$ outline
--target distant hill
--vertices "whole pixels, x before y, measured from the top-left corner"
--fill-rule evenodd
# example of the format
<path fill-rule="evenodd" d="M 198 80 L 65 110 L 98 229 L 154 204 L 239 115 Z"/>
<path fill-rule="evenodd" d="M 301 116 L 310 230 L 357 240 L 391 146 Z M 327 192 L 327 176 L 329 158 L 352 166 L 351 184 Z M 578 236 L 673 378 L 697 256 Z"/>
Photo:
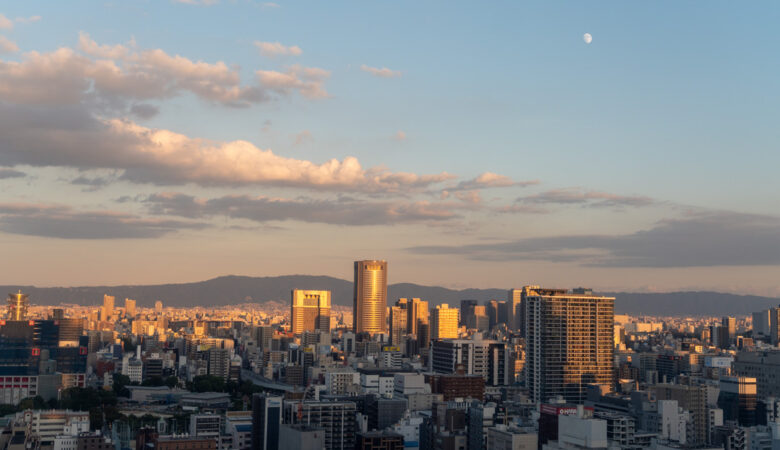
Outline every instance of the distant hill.
<path fill-rule="evenodd" d="M 55 305 L 62 303 L 70 303 L 86 305 L 100 305 L 104 294 L 114 295 L 117 299 L 117 305 L 122 305 L 124 297 L 137 300 L 139 306 L 151 307 L 158 299 L 168 306 L 220 306 L 250 302 L 259 303 L 272 300 L 288 302 L 292 288 L 331 290 L 334 305 L 351 306 L 353 290 L 351 281 L 325 276 L 291 275 L 275 277 L 224 276 L 201 282 L 162 285 L 63 287 L 42 288 L 16 285 L 0 286 L 0 293 L 22 291 L 29 294 L 32 304 Z M 721 315 L 745 315 L 780 304 L 780 298 L 749 296 L 712 292 L 674 292 L 670 293 L 606 293 L 616 297 L 616 313 L 680 316 Z M 481 301 L 492 299 L 506 300 L 506 289 L 472 289 L 456 290 L 433 286 L 425 286 L 409 283 L 399 283 L 388 286 L 390 301 L 402 297 L 420 297 L 434 304 L 446 303 L 457 306 L 462 299 L 475 299 Z"/>

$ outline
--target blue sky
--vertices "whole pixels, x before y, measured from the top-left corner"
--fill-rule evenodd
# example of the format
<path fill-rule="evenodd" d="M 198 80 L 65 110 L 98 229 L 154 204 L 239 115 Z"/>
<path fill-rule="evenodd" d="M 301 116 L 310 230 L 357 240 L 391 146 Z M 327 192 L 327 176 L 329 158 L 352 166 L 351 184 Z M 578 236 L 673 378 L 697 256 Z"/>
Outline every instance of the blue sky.
<path fill-rule="evenodd" d="M 8 175 L 0 180 L 0 241 L 10 249 L 33 253 L 4 268 L 3 283 L 66 284 L 187 281 L 229 273 L 252 275 L 310 273 L 349 277 L 350 260 L 367 257 L 388 259 L 396 270 L 394 280 L 461 286 L 507 287 L 526 282 L 563 286 L 584 284 L 599 289 L 658 290 L 701 288 L 780 295 L 777 278 L 780 248 L 778 157 L 778 7 L 775 3 L 687 2 L 268 2 L 193 0 L 192 4 L 169 1 L 125 2 L 15 2 L 1 6 L 0 34 L 9 43 L 0 57 L 0 116 L 7 117 L 5 139 L 0 138 L 0 164 Z M 320 166 L 329 161 L 355 157 L 361 171 Z M 113 269 L 99 262 L 107 254 L 126 261 Z M 261 53 L 258 43 L 279 44 L 277 54 Z M 43 99 L 33 93 L 54 86 L 56 93 Z M 85 259 L 74 266 L 64 255 L 78 253 Z M 271 151 L 276 159 L 255 158 L 260 151 Z M 141 263 L 151 253 L 160 267 Z M 109 62 L 118 69 L 111 77 L 104 71 Z M 581 39 L 586 31 L 594 36 L 591 45 Z"/>

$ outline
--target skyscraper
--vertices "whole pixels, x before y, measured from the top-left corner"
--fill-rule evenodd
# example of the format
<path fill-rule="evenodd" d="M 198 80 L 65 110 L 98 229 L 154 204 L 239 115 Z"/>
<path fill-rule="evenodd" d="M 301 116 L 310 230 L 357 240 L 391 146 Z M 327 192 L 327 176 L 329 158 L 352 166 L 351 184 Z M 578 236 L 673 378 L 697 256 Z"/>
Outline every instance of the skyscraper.
<path fill-rule="evenodd" d="M 512 329 L 519 331 L 522 335 L 522 329 L 524 322 L 524 310 L 522 300 L 522 289 L 510 289 L 508 292 L 507 301 L 508 307 L 511 311 L 512 317 L 512 323 L 507 325 Z"/>
<path fill-rule="evenodd" d="M 724 316 L 723 315 L 721 323 L 722 330 L 720 348 L 729 348 L 731 345 L 736 343 L 736 320 L 734 317 Z"/>
<path fill-rule="evenodd" d="M 407 310 L 408 302 L 406 298 L 401 298 L 396 303 L 396 305 L 390 308 L 390 337 L 392 345 L 397 346 L 401 345 L 401 337 L 408 334 L 408 319 L 409 315 Z"/>
<path fill-rule="evenodd" d="M 526 384 L 530 390 L 534 402 L 540 403 L 559 395 L 573 403 L 583 403 L 587 383 L 610 387 L 612 380 L 614 306 L 614 298 L 595 296 L 589 289 L 575 289 L 570 293 L 560 289 L 542 289 L 537 286 L 528 286 L 523 289 L 526 306 L 526 332 L 527 340 Z"/>
<path fill-rule="evenodd" d="M 311 331 L 330 332 L 331 291 L 293 289 L 291 293 L 291 329 L 294 334 L 300 334 L 307 331 Z"/>
<path fill-rule="evenodd" d="M 277 450 L 279 447 L 279 432 L 282 420 L 282 398 L 270 396 L 263 394 L 254 394 L 252 400 L 252 448 L 256 450 Z"/>
<path fill-rule="evenodd" d="M 114 311 L 115 297 L 108 295 L 104 295 L 103 304 L 101 311 L 101 321 L 110 321 L 112 315 Z"/>
<path fill-rule="evenodd" d="M 436 306 L 432 311 L 431 318 L 431 339 L 435 340 L 444 339 L 454 339 L 458 338 L 458 318 L 459 310 L 455 308 L 451 308 L 446 304 Z"/>
<path fill-rule="evenodd" d="M 162 313 L 163 307 L 163 302 L 161 301 L 156 301 L 155 304 L 155 310 L 158 314 Z"/>
<path fill-rule="evenodd" d="M 366 332 L 372 335 L 387 332 L 386 314 L 387 304 L 387 261 L 366 260 L 354 262 L 354 298 L 353 309 L 354 333 Z"/>
<path fill-rule="evenodd" d="M 407 310 L 408 314 L 407 323 L 408 333 L 418 336 L 419 324 L 429 324 L 429 314 L 428 303 L 427 301 L 423 301 L 419 298 L 412 298 L 407 300 Z"/>
<path fill-rule="evenodd" d="M 136 301 L 132 299 L 126 298 L 125 301 L 125 313 L 128 317 L 132 317 L 135 316 L 136 312 Z"/>
<path fill-rule="evenodd" d="M 475 307 L 478 306 L 478 301 L 470 299 L 461 300 L 460 307 L 460 325 L 470 326 L 468 324 L 473 322 L 473 317 L 475 314 Z"/>
<path fill-rule="evenodd" d="M 19 321 L 26 320 L 29 303 L 29 299 L 27 294 L 23 294 L 20 290 L 17 293 L 8 295 L 7 306 L 8 304 L 7 315 L 8 319 Z"/>
<path fill-rule="evenodd" d="M 780 342 L 780 305 L 779 307 L 771 308 L 769 309 L 770 323 L 770 342 L 773 346 L 777 346 Z"/>
<path fill-rule="evenodd" d="M 490 300 L 485 302 L 485 307 L 489 322 L 488 329 L 492 330 L 494 326 L 498 323 L 498 302 L 495 300 Z"/>

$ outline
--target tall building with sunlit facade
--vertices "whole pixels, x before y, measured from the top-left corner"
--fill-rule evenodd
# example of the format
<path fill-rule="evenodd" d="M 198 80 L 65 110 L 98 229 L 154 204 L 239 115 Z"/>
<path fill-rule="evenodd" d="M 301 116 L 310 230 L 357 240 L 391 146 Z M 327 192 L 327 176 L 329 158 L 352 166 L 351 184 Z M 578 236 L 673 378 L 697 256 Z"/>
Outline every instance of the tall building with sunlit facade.
<path fill-rule="evenodd" d="M 110 321 L 114 311 L 115 301 L 115 297 L 108 295 L 104 295 L 103 305 L 101 311 L 101 321 Z"/>
<path fill-rule="evenodd" d="M 450 308 L 448 304 L 437 305 L 431 312 L 431 339 L 435 340 L 446 339 L 454 339 L 458 338 L 459 309 L 455 308 Z"/>
<path fill-rule="evenodd" d="M 29 300 L 28 295 L 19 291 L 16 293 L 9 294 L 7 302 L 7 316 L 8 320 L 22 321 L 26 319 L 29 306 Z"/>
<path fill-rule="evenodd" d="M 524 290 L 526 342 L 527 347 L 526 362 L 526 385 L 531 392 L 532 399 L 536 404 L 561 395 L 567 402 L 580 403 L 584 402 L 587 384 L 595 384 L 610 388 L 612 383 L 614 306 L 614 297 L 595 296 L 589 289 L 575 289 L 570 292 L 564 289 L 543 289 L 538 286 L 526 286 Z"/>
<path fill-rule="evenodd" d="M 367 332 L 372 335 L 387 332 L 386 314 L 387 308 L 387 262 L 378 260 L 354 261 L 354 276 L 353 327 L 355 333 Z"/>
<path fill-rule="evenodd" d="M 291 331 L 295 334 L 300 334 L 309 331 L 330 332 L 331 291 L 323 290 L 307 290 L 293 289 L 291 295 Z"/>

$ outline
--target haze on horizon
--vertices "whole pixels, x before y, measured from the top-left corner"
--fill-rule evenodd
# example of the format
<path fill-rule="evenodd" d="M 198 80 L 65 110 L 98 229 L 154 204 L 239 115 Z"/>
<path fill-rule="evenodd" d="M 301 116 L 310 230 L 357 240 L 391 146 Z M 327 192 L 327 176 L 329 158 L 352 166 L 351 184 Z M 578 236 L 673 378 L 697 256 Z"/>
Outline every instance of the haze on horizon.
<path fill-rule="evenodd" d="M 777 82 L 780 6 L 774 2 L 686 4 L 674 2 L 633 3 L 531 2 L 287 2 L 168 0 L 155 2 L 10 2 L 0 8 L 0 284 L 63 286 L 196 282 L 226 274 L 257 276 L 312 274 L 351 279 L 351 261 L 370 257 L 389 261 L 389 283 L 407 282 L 462 288 L 511 287 L 526 284 L 591 287 L 603 291 L 665 291 L 699 289 L 780 296 L 780 153 L 776 148 L 780 86 Z"/>

